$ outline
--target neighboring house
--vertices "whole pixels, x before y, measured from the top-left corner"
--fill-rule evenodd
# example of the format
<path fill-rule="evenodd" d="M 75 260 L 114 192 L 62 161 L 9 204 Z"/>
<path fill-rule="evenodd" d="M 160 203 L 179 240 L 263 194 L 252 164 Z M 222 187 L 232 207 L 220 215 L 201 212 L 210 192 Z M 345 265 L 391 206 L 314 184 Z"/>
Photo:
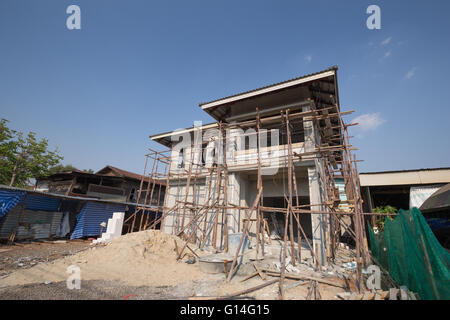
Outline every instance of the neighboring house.
<path fill-rule="evenodd" d="M 66 238 L 70 236 L 71 239 L 100 235 L 103 230 L 101 224 L 109 221 L 114 212 L 122 212 L 131 216 L 135 211 L 135 203 L 129 202 L 121 202 L 109 199 L 101 199 L 84 196 L 74 196 L 0 185 L 0 240 L 9 239 L 9 241 L 31 239 L 60 238 Z M 128 232 L 126 227 L 123 232 Z"/>
<path fill-rule="evenodd" d="M 108 222 L 114 212 L 124 212 L 126 217 L 133 215 L 137 207 L 148 208 L 153 218 L 159 214 L 157 209 L 162 205 L 165 194 L 165 181 L 155 180 L 127 171 L 110 166 L 107 166 L 96 173 L 89 173 L 78 170 L 54 174 L 44 179 L 38 179 L 34 190 L 0 186 L 0 239 L 19 240 L 70 236 L 71 239 L 93 236 L 98 236 L 102 232 L 101 223 Z M 130 232 L 129 225 L 124 225 L 124 232 Z M 142 184 L 141 196 L 139 198 L 139 191 Z M 136 206 L 137 201 L 140 205 Z"/>
<path fill-rule="evenodd" d="M 433 168 L 427 169 L 393 171 L 364 173 L 360 173 L 361 188 L 361 192 L 364 202 L 364 208 L 366 212 L 371 212 L 377 207 L 390 205 L 398 209 L 408 210 L 414 207 L 419 208 L 439 242 L 446 248 L 450 249 L 450 202 L 449 193 L 444 193 L 444 187 L 450 183 L 450 168 Z M 442 194 L 437 203 L 443 206 L 440 208 L 433 207 L 433 202 L 430 198 L 438 193 L 439 190 Z"/>
<path fill-rule="evenodd" d="M 367 212 L 371 212 L 376 207 L 389 205 L 399 209 L 407 210 L 413 207 L 420 208 L 424 201 L 445 184 L 450 183 L 450 168 L 434 168 L 430 169 L 404 170 L 397 171 L 375 172 L 359 173 L 361 185 L 361 193 L 364 200 L 365 208 Z"/>
<path fill-rule="evenodd" d="M 241 232 L 246 210 L 238 208 L 251 207 L 257 196 L 257 181 L 258 155 L 256 145 L 255 120 L 261 117 L 261 129 L 267 129 L 267 140 L 260 148 L 262 167 L 263 207 L 286 208 L 287 164 L 288 143 L 286 132 L 280 112 L 288 110 L 292 116 L 290 123 L 292 151 L 294 155 L 294 173 L 298 191 L 298 203 L 293 205 L 314 205 L 314 210 L 324 210 L 323 203 L 325 188 L 321 183 L 318 172 L 323 163 L 312 155 L 317 147 L 332 148 L 343 144 L 343 136 L 338 117 L 327 117 L 328 113 L 336 115 L 339 110 L 339 98 L 337 82 L 337 66 L 324 71 L 264 87 L 199 105 L 202 109 L 218 122 L 160 134 L 152 135 L 151 139 L 171 149 L 170 178 L 165 201 L 165 208 L 171 208 L 186 198 L 190 201 L 201 205 L 207 202 L 208 189 L 217 190 L 217 182 L 208 174 L 218 165 L 214 163 L 215 156 L 221 152 L 217 140 L 223 122 L 232 130 L 226 132 L 227 174 L 226 203 L 236 206 L 236 209 L 229 209 L 219 217 L 219 232 L 224 234 L 224 219 L 229 233 Z M 313 239 L 314 246 L 318 246 L 320 253 L 324 257 L 325 236 L 323 214 L 300 214 L 300 222 L 308 237 Z M 168 233 L 178 233 L 176 229 L 181 211 L 183 221 L 187 210 L 180 210 L 169 213 L 164 221 L 163 230 Z M 201 132 L 201 148 L 191 151 L 189 147 L 181 149 L 178 146 L 179 136 L 188 136 L 195 144 L 198 139 L 196 132 Z M 284 225 L 284 215 L 277 215 L 278 222 L 265 211 L 265 217 L 272 221 L 271 230 Z M 313 121 L 306 116 L 312 110 L 318 112 L 325 120 Z M 338 150 L 330 158 L 334 166 L 342 162 L 341 154 Z M 196 171 L 196 190 L 192 190 L 193 181 L 188 179 L 188 171 Z M 297 226 L 294 220 L 294 232 L 295 236 Z M 272 130 L 278 130 L 279 134 L 272 134 Z M 194 193 L 197 199 L 191 198 Z M 216 215 L 212 212 L 211 219 Z M 204 223 L 212 224 L 211 220 Z"/>
<path fill-rule="evenodd" d="M 146 191 L 150 186 L 150 191 L 153 189 L 153 194 L 152 205 L 158 205 L 158 195 L 162 205 L 165 193 L 165 181 L 155 181 L 155 187 L 153 187 L 153 181 L 149 184 L 150 177 L 143 177 L 142 175 L 127 171 L 111 166 L 107 166 L 95 173 L 89 173 L 77 170 L 73 171 L 54 174 L 44 179 L 38 179 L 36 187 L 36 190 L 44 191 L 57 194 L 62 194 L 70 196 L 80 196 L 112 200 L 122 202 L 136 202 L 138 198 L 140 186 L 142 181 L 142 192 L 138 203 L 144 203 L 145 199 Z M 150 194 L 147 200 L 147 204 L 150 204 Z"/>

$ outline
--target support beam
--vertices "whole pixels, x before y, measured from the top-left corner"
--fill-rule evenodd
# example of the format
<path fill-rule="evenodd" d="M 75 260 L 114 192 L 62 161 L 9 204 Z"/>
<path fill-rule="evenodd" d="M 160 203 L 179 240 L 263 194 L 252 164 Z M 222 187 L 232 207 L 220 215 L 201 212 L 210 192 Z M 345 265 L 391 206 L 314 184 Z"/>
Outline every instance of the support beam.
<path fill-rule="evenodd" d="M 326 237 L 325 235 L 327 218 L 325 214 L 318 214 L 316 215 L 311 215 L 311 219 L 313 243 L 314 254 L 317 253 L 316 260 L 317 258 L 319 264 L 324 265 L 326 261 L 327 254 L 326 253 Z M 321 159 L 314 159 L 315 166 L 308 168 L 308 178 L 309 186 L 310 204 L 316 206 L 318 210 L 325 211 L 325 207 L 321 205 L 324 201 L 323 192 L 325 186 L 321 186 L 321 183 L 319 175 L 321 171 L 322 161 Z M 316 149 L 316 145 L 320 146 L 320 138 L 316 126 L 312 120 L 304 120 L 303 124 L 304 128 L 305 142 L 305 152 L 310 152 Z M 312 104 L 303 107 L 302 111 L 307 112 L 311 110 Z"/>

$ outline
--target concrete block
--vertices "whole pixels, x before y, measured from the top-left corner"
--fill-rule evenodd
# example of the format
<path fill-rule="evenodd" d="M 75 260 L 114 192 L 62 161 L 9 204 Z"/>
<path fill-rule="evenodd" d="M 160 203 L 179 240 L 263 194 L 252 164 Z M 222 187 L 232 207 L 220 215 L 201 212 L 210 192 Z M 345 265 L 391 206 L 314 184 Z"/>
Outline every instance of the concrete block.
<path fill-rule="evenodd" d="M 120 237 L 122 232 L 123 222 L 125 214 L 124 212 L 114 212 L 112 218 L 108 219 L 107 228 L 106 232 L 102 233 L 101 237 L 93 241 L 93 243 L 101 243 L 109 241 L 115 238 Z"/>
<path fill-rule="evenodd" d="M 106 233 L 112 233 L 113 229 L 112 231 L 113 228 L 112 223 L 113 225 L 112 221 L 113 223 L 113 218 L 109 218 L 107 222 L 107 226 Z"/>

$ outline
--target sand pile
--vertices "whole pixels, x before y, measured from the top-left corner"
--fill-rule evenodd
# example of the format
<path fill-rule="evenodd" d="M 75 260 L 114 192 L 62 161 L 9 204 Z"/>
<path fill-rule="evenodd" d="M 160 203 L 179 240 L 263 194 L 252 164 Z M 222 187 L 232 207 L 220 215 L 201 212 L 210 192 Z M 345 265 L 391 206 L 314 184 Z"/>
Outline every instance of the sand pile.
<path fill-rule="evenodd" d="M 125 235 L 107 243 L 105 247 L 98 247 L 96 251 L 92 250 L 88 251 L 85 258 L 95 258 L 98 256 L 103 259 L 107 259 L 111 261 L 121 262 L 125 260 L 135 263 L 150 263 L 157 257 L 164 261 L 158 260 L 163 263 L 166 262 L 173 263 L 177 256 L 175 249 L 174 241 L 176 241 L 179 248 L 183 247 L 183 242 L 177 237 L 153 230 L 138 232 Z"/>
<path fill-rule="evenodd" d="M 129 285 L 174 285 L 202 278 L 202 273 L 197 264 L 189 265 L 180 260 L 177 263 L 174 240 L 178 243 L 178 248 L 182 248 L 184 242 L 177 237 L 163 233 L 156 229 L 146 231 L 128 234 L 109 242 L 106 246 L 95 246 L 83 252 L 48 263 L 41 263 L 31 268 L 17 271 L 0 280 L 0 287 L 12 285 L 22 285 L 28 283 L 34 283 L 66 281 L 69 274 L 65 273 L 69 265 L 77 265 L 81 270 L 81 280 L 120 280 Z"/>

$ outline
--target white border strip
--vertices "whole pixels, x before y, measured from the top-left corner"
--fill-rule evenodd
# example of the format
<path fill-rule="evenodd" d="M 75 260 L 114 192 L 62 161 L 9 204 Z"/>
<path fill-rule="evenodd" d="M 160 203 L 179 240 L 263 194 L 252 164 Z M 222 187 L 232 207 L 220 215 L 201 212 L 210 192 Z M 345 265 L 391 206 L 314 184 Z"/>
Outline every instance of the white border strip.
<path fill-rule="evenodd" d="M 168 137 L 180 134 L 194 131 L 196 129 L 208 129 L 213 128 L 218 126 L 217 122 L 212 124 L 206 125 L 200 127 L 183 129 L 184 130 L 176 130 L 172 132 L 158 135 L 156 136 L 151 136 L 150 138 L 153 140 L 162 139 L 160 138 Z"/>

